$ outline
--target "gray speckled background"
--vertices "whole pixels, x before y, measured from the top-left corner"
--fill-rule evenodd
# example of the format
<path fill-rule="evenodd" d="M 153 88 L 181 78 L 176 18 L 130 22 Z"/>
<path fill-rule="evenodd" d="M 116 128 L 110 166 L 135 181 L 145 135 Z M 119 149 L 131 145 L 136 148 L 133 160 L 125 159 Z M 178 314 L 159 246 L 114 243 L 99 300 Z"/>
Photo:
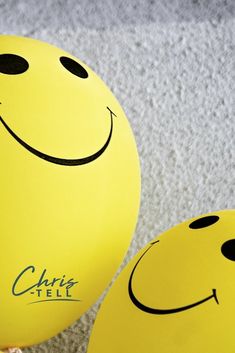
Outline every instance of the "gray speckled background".
<path fill-rule="evenodd" d="M 189 217 L 215 210 L 235 207 L 235 102 L 234 98 L 235 82 L 235 2 L 231 0 L 211 0 L 206 1 L 192 0 L 139 0 L 135 1 L 107 0 L 76 1 L 24 0 L 0 0 L 0 32 L 29 36 L 50 42 L 72 53 L 90 65 L 103 79 L 113 91 L 126 112 L 134 131 L 140 156 L 142 171 L 142 200 L 138 224 L 134 238 L 124 263 L 128 261 L 141 247 L 157 234 Z M 85 352 L 90 332 L 98 307 L 99 301 L 78 322 L 56 337 L 40 345 L 25 350 L 25 352 L 43 352 L 64 353 Z"/>

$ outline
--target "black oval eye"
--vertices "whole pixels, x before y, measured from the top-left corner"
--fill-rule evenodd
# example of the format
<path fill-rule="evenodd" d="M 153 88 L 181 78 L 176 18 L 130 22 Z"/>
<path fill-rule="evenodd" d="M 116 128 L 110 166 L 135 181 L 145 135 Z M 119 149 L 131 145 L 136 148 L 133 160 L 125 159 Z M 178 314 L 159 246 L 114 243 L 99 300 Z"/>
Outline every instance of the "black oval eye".
<path fill-rule="evenodd" d="M 221 246 L 221 251 L 224 256 L 228 259 L 232 261 L 235 261 L 235 239 L 231 239 L 227 241 Z"/>
<path fill-rule="evenodd" d="M 219 220 L 219 217 L 215 215 L 210 215 L 212 216 L 206 216 L 198 219 L 192 222 L 189 226 L 192 229 L 198 229 L 202 228 L 207 227 L 215 223 Z"/>
<path fill-rule="evenodd" d="M 68 57 L 63 57 L 65 56 L 61 57 L 60 56 L 60 61 L 65 68 L 73 74 L 79 77 L 84 79 L 88 77 L 88 73 L 87 72 L 79 63 L 72 59 Z"/>
<path fill-rule="evenodd" d="M 29 65 L 27 61 L 22 57 L 14 54 L 0 54 L 0 72 L 4 74 L 14 75 L 23 73 L 28 69 Z"/>

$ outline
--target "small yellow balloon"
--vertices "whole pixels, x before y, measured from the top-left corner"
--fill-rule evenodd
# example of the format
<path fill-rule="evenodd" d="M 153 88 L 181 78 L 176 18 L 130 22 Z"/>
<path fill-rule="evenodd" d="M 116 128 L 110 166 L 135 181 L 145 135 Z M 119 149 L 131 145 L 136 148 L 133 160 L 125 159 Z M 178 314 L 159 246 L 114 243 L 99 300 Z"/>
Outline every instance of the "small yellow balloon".
<path fill-rule="evenodd" d="M 139 205 L 140 187 L 140 174 L 137 150 L 131 129 L 123 111 L 116 99 L 102 81 L 89 67 L 73 56 L 53 46 L 30 38 L 2 35 L 0 39 L 0 107 L 1 213 L 0 232 L 1 236 L 0 281 L 0 348 L 15 347 L 22 347 L 37 343 L 49 338 L 64 329 L 80 316 L 98 297 L 108 284 L 118 267 L 127 249 L 135 227 Z"/>
<path fill-rule="evenodd" d="M 122 352 L 135 353 L 200 353 L 235 353 L 234 331 L 235 289 L 235 210 L 224 210 L 194 218 L 176 226 L 157 237 L 134 257 L 120 275 L 114 284 L 101 307 L 96 320 L 89 345 L 88 353 L 118 353 Z"/>

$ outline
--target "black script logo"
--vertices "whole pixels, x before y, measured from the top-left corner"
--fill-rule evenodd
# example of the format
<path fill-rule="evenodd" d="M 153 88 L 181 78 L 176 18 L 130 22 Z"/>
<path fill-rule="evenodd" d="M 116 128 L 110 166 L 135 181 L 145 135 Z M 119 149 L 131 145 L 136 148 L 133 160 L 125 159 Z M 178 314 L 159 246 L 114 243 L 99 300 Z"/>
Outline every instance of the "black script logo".
<path fill-rule="evenodd" d="M 75 301 L 79 302 L 81 300 L 72 297 L 72 289 L 79 283 L 72 278 L 66 277 L 66 275 L 62 275 L 61 277 L 49 276 L 46 268 L 42 272 L 36 271 L 36 269 L 32 264 L 21 271 L 14 281 L 12 288 L 12 294 L 15 296 L 21 296 L 27 293 L 33 296 L 33 301 L 27 304 L 32 304 L 36 303 L 52 301 Z M 29 283 L 29 277 L 31 285 L 23 285 L 27 277 L 27 283 Z"/>

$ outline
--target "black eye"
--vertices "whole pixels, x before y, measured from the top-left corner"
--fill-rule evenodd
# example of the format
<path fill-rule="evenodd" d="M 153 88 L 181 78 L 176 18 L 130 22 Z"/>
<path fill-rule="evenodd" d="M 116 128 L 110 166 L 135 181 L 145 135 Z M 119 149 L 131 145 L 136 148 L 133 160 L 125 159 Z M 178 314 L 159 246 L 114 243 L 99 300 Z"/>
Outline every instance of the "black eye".
<path fill-rule="evenodd" d="M 215 215 L 210 215 L 212 216 L 206 216 L 198 219 L 192 222 L 189 226 L 192 229 L 198 229 L 210 226 L 215 223 L 219 220 L 219 217 Z"/>
<path fill-rule="evenodd" d="M 235 261 L 235 239 L 233 239 L 226 241 L 221 247 L 221 251 L 224 256 L 228 259 L 232 261 Z"/>
<path fill-rule="evenodd" d="M 73 74 L 79 77 L 84 79 L 88 77 L 88 73 L 87 72 L 79 63 L 72 59 L 68 57 L 63 57 L 65 56 L 61 57 L 60 56 L 60 61 L 65 68 Z"/>
<path fill-rule="evenodd" d="M 23 73 L 28 69 L 29 65 L 27 61 L 22 57 L 14 54 L 0 54 L 0 72 L 4 74 L 14 75 Z"/>

